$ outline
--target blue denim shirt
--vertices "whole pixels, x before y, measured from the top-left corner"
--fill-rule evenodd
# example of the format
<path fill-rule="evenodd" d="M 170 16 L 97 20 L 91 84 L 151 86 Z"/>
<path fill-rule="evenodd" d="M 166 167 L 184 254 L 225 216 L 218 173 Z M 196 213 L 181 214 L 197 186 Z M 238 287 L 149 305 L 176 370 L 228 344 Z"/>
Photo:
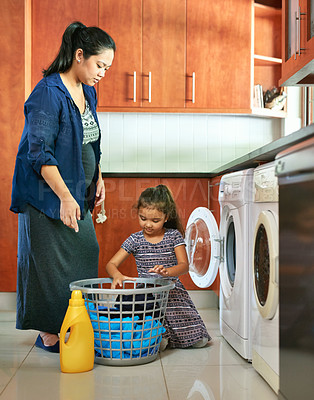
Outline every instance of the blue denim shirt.
<path fill-rule="evenodd" d="M 84 201 L 86 193 L 85 182 L 85 177 L 82 160 L 83 129 L 80 112 L 62 81 L 60 75 L 56 73 L 44 78 L 37 84 L 24 106 L 25 124 L 17 154 L 12 187 L 12 200 L 10 210 L 17 213 L 23 212 L 27 204 L 30 204 L 50 217 L 56 219 L 60 219 L 60 200 L 43 179 L 41 175 L 41 166 L 46 165 L 56 165 L 65 183 L 80 207 L 83 218 Z M 95 88 L 83 84 L 84 93 L 99 128 L 96 110 L 97 101 Z M 92 143 L 96 160 L 96 168 L 93 182 L 97 182 L 98 176 L 98 166 L 100 159 L 100 134 L 99 139 Z M 90 211 L 94 207 L 96 187 L 94 187 L 89 205 Z"/>

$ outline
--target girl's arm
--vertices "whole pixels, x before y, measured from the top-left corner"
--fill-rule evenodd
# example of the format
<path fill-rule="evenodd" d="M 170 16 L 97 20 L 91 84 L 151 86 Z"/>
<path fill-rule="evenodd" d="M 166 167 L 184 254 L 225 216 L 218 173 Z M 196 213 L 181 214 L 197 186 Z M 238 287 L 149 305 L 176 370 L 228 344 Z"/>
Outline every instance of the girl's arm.
<path fill-rule="evenodd" d="M 60 218 L 63 223 L 67 226 L 74 229 L 76 232 L 80 231 L 76 220 L 80 220 L 80 208 L 78 204 L 74 198 L 71 194 L 69 190 L 61 176 L 57 166 L 55 165 L 43 165 L 41 168 L 41 174 L 45 181 L 59 198 L 61 203 L 60 208 Z"/>
<path fill-rule="evenodd" d="M 177 260 L 178 264 L 172 267 L 166 268 L 165 267 L 161 265 L 157 265 L 153 268 L 148 271 L 149 272 L 157 273 L 165 277 L 176 277 L 187 273 L 189 269 L 189 265 L 187 255 L 185 248 L 185 245 L 182 245 L 175 247 L 175 253 Z"/>
<path fill-rule="evenodd" d="M 122 274 L 118 269 L 122 262 L 126 260 L 126 258 L 130 255 L 122 248 L 120 248 L 118 252 L 113 256 L 106 266 L 106 270 L 108 274 L 113 280 L 112 284 L 111 285 L 111 289 L 115 289 L 117 285 L 121 287 L 122 287 L 122 282 L 126 280 L 130 280 L 135 281 L 135 278 L 129 277 Z"/>

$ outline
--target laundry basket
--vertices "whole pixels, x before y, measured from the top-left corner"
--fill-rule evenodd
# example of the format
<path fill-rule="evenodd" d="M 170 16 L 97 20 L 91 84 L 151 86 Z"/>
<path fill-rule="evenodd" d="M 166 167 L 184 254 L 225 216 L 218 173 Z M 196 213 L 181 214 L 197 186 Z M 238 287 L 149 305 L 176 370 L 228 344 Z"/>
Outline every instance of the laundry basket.
<path fill-rule="evenodd" d="M 174 283 L 169 280 L 160 278 L 154 279 L 138 278 L 134 281 L 124 281 L 121 289 L 111 289 L 112 278 L 99 278 L 72 282 L 69 290 L 81 290 L 94 329 L 95 359 L 96 363 L 107 365 L 134 365 L 147 363 L 156 360 L 163 332 L 165 332 L 163 324 L 168 298 L 169 290 L 174 288 Z"/>

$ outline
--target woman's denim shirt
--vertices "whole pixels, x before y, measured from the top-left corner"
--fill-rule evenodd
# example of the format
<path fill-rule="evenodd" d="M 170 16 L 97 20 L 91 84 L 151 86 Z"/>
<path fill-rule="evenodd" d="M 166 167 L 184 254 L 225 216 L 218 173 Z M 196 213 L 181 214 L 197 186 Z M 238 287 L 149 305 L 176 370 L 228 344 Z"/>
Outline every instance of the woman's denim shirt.
<path fill-rule="evenodd" d="M 85 177 L 82 160 L 83 129 L 80 112 L 62 81 L 59 74 L 55 73 L 43 79 L 37 84 L 24 106 L 25 124 L 17 154 L 12 189 L 12 200 L 10 210 L 17 213 L 23 212 L 27 204 L 30 204 L 50 217 L 56 219 L 60 219 L 60 200 L 44 180 L 41 175 L 41 166 L 46 165 L 56 165 L 66 185 L 74 198 L 80 206 L 82 219 L 86 192 L 85 183 Z M 99 171 L 98 166 L 100 159 L 100 134 L 99 139 L 92 144 L 95 153 L 96 167 L 92 185 L 93 189 L 89 202 L 89 210 L 93 209 L 95 200 L 96 184 Z M 97 101 L 95 88 L 83 84 L 84 93 L 99 128 L 96 110 Z"/>

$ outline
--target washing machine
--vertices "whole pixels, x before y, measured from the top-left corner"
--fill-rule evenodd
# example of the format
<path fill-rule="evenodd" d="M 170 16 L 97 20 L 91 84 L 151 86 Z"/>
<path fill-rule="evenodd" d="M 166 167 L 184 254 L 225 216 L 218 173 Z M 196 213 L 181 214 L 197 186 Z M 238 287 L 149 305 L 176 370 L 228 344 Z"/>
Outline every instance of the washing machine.
<path fill-rule="evenodd" d="M 219 199 L 221 211 L 219 230 L 213 214 L 206 208 L 200 207 L 194 210 L 188 220 L 186 232 L 186 243 L 189 262 L 189 269 L 190 275 L 195 284 L 201 288 L 208 287 L 214 282 L 219 268 L 220 274 L 220 297 L 219 301 L 220 329 L 222 335 L 237 352 L 244 358 L 251 361 L 251 354 L 250 303 L 252 296 L 250 289 L 251 275 L 251 254 L 252 226 L 250 222 L 250 217 L 253 194 L 253 169 L 248 169 L 227 174 L 222 177 L 220 182 Z"/>
<path fill-rule="evenodd" d="M 252 312 L 252 364 L 255 369 L 269 384 L 276 393 L 278 393 L 279 385 L 279 312 L 278 299 L 279 293 L 278 282 L 279 278 L 278 261 L 278 246 L 279 236 L 278 213 L 278 182 L 275 173 L 275 167 L 274 163 L 268 163 L 256 168 L 254 171 L 253 184 L 254 182 L 254 197 L 252 209 L 252 223 L 254 227 L 254 235 L 252 251 L 252 281 L 253 285 Z"/>

